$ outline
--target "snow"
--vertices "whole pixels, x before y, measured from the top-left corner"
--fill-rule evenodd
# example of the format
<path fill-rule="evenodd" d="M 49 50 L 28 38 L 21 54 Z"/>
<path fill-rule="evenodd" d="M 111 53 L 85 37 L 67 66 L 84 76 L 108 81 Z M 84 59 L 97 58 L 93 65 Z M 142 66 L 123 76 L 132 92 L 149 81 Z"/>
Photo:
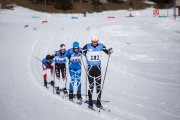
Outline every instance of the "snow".
<path fill-rule="evenodd" d="M 152 8 L 130 12 L 136 17 L 130 18 L 125 16 L 129 16 L 129 11 L 123 10 L 89 14 L 85 17 L 81 14 L 53 14 L 38 12 L 17 6 L 14 10 L 0 10 L 0 67 L 1 65 L 0 74 L 0 120 L 55 120 L 59 119 L 72 120 L 76 119 L 83 120 L 158 120 L 180 120 L 180 38 L 180 18 L 175 19 L 172 17 L 173 9 L 169 9 L 169 17 L 163 18 L 153 17 L 152 12 Z M 111 109 L 111 113 L 105 112 L 95 112 L 87 109 L 87 104 L 77 105 L 59 96 L 52 93 L 52 88 L 46 89 L 43 86 L 43 81 L 41 63 L 35 57 L 42 59 L 48 54 L 53 54 L 55 50 L 58 50 L 61 43 L 65 43 L 69 49 L 74 41 L 78 41 L 82 47 L 86 44 L 90 42 L 90 35 L 95 32 L 99 34 L 101 42 L 108 48 L 113 47 L 114 53 L 111 55 L 108 69 L 102 96 L 102 105 Z M 83 98 L 85 101 L 85 72 L 83 68 L 82 75 L 82 88 Z M 102 68 L 102 73 L 104 74 L 108 56 L 103 53 Z M 108 19 L 107 16 L 115 16 L 115 19 Z M 78 17 L 78 19 L 71 19 L 72 15 Z M 160 13 L 166 13 L 166 10 L 160 10 Z M 68 85 L 70 79 L 68 73 Z M 47 23 L 42 23 L 42 21 L 47 21 Z M 95 100 L 96 95 L 92 96 Z M 38 18 L 31 17 L 35 16 Z M 28 27 L 23 26 L 28 25 Z"/>

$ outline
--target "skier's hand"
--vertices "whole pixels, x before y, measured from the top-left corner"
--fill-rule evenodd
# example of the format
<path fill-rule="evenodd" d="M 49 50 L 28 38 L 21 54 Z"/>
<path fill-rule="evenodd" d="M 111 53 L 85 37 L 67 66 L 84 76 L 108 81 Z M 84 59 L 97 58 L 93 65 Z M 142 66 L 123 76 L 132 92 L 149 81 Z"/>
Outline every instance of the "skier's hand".
<path fill-rule="evenodd" d="M 56 54 L 51 55 L 51 59 L 52 59 L 56 56 L 55 55 Z"/>
<path fill-rule="evenodd" d="M 79 53 L 78 52 L 78 56 L 81 56 L 83 54 Z"/>
<path fill-rule="evenodd" d="M 108 55 L 111 55 L 113 53 L 113 49 L 111 48 L 109 48 L 108 51 Z"/>
<path fill-rule="evenodd" d="M 48 64 L 46 64 L 46 68 L 49 69 L 50 67 L 50 65 Z"/>
<path fill-rule="evenodd" d="M 46 70 L 46 67 L 43 67 L 43 71 Z"/>

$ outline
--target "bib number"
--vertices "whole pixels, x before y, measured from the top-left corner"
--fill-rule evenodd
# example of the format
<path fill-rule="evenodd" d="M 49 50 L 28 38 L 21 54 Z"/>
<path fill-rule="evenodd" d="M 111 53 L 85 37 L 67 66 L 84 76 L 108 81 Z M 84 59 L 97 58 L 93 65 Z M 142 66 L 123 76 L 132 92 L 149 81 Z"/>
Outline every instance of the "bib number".
<path fill-rule="evenodd" d="M 91 55 L 91 60 L 93 61 L 96 60 L 94 61 L 99 60 L 100 60 L 99 57 L 100 59 L 99 55 Z"/>

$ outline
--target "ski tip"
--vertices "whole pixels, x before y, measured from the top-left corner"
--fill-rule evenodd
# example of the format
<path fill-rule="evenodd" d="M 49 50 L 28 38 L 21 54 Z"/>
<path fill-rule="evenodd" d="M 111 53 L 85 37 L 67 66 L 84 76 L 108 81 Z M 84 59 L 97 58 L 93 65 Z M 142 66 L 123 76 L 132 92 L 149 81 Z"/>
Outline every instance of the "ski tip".
<path fill-rule="evenodd" d="M 94 110 L 95 110 L 92 106 L 88 106 L 89 109 Z"/>

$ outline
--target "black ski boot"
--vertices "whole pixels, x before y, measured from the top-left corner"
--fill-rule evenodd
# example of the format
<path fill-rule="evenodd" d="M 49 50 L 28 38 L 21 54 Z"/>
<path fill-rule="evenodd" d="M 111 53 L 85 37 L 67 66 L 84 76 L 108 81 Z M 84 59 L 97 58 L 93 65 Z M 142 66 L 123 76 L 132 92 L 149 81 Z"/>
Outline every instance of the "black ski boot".
<path fill-rule="evenodd" d="M 65 95 L 66 94 L 67 96 L 68 93 L 66 88 L 63 89 Z"/>
<path fill-rule="evenodd" d="M 88 107 L 88 108 L 93 109 L 93 104 L 92 100 L 89 100 Z"/>
<path fill-rule="evenodd" d="M 51 86 L 54 87 L 54 82 L 53 79 L 50 83 Z"/>
<path fill-rule="evenodd" d="M 60 95 L 60 92 L 59 87 L 56 87 L 56 94 Z"/>
<path fill-rule="evenodd" d="M 69 90 L 69 100 L 73 101 L 73 90 Z"/>
<path fill-rule="evenodd" d="M 98 108 L 102 109 L 103 107 L 100 100 L 98 98 L 97 103 L 98 104 L 96 104 Z"/>
<path fill-rule="evenodd" d="M 44 80 L 44 85 L 47 89 L 47 82 L 48 81 Z"/>
<path fill-rule="evenodd" d="M 81 92 L 79 91 L 77 91 L 77 99 L 81 101 L 82 101 Z"/>
<path fill-rule="evenodd" d="M 93 109 L 93 105 L 92 96 L 93 90 L 88 90 L 89 104 L 88 102 L 89 105 L 87 106 L 91 109 Z"/>

